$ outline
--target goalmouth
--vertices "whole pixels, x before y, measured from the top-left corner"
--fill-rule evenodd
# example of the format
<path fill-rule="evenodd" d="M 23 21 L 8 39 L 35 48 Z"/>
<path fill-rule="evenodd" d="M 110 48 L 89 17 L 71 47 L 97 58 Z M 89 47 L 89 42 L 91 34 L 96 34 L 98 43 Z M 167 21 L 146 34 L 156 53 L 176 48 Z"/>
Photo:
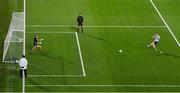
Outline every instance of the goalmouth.
<path fill-rule="evenodd" d="M 14 12 L 12 15 L 11 23 L 10 24 L 7 35 L 4 42 L 3 57 L 2 61 L 5 62 L 12 62 L 16 60 L 21 58 L 22 54 L 25 54 L 25 19 L 24 12 Z"/>

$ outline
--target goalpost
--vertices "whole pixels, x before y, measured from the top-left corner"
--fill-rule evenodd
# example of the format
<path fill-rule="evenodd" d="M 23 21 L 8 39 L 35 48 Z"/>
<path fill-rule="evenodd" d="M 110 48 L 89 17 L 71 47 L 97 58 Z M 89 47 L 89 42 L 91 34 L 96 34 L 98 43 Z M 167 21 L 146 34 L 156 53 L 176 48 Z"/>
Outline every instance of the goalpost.
<path fill-rule="evenodd" d="M 23 12 L 14 12 L 12 15 L 11 21 L 9 27 L 8 32 L 5 39 L 4 43 L 3 56 L 2 62 L 14 62 L 16 60 L 21 58 L 23 54 L 24 56 L 25 54 L 25 23 L 26 25 L 25 19 L 25 15 L 26 13 L 25 2 L 26 4 L 25 0 L 23 0 L 24 2 L 24 7 Z"/>
<path fill-rule="evenodd" d="M 23 54 L 25 54 L 25 27 L 24 12 L 14 12 L 12 15 L 12 17 L 8 32 L 6 38 L 4 42 L 3 57 L 3 62 L 11 62 L 16 60 L 22 57 L 20 56 Z"/>
<path fill-rule="evenodd" d="M 23 7 L 22 12 L 16 12 L 12 13 L 12 16 L 8 31 L 4 42 L 3 57 L 2 62 L 6 62 L 4 63 L 10 62 L 14 63 L 15 61 L 20 59 L 23 56 L 21 55 L 25 55 L 25 36 L 26 26 L 25 28 L 26 24 L 26 0 L 23 0 Z M 25 93 L 25 79 L 24 70 L 23 70 L 22 87 L 22 93 Z"/>

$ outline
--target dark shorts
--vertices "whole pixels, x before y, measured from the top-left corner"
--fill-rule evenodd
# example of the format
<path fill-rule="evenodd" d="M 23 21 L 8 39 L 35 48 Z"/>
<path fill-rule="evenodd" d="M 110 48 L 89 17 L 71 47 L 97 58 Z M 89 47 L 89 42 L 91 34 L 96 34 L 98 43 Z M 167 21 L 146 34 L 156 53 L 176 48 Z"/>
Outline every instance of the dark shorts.
<path fill-rule="evenodd" d="M 154 41 L 154 43 L 156 46 L 159 42 L 158 41 Z"/>
<path fill-rule="evenodd" d="M 38 45 L 37 42 L 34 42 L 33 45 L 34 46 L 36 47 Z"/>
<path fill-rule="evenodd" d="M 83 26 L 83 23 L 78 23 L 78 26 Z"/>

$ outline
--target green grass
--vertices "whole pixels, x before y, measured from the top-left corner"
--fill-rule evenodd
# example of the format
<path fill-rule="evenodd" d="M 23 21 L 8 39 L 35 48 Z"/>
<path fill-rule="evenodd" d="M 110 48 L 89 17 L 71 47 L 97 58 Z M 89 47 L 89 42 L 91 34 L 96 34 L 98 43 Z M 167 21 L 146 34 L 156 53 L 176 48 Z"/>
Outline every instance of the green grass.
<path fill-rule="evenodd" d="M 78 50 L 76 42 L 76 38 L 74 33 L 66 34 L 68 33 L 62 34 L 64 33 L 53 33 L 49 34 L 45 33 L 39 33 L 40 38 L 42 38 L 46 41 L 42 41 L 42 45 L 43 47 L 42 51 L 34 51 L 31 56 L 30 54 L 28 57 L 34 63 L 29 65 L 29 68 L 36 68 L 34 69 L 30 69 L 29 71 L 30 73 L 28 74 L 37 75 L 76 75 L 82 75 L 80 59 L 78 54 Z M 29 33 L 27 36 L 31 36 L 27 38 L 27 41 L 32 41 L 33 37 L 34 34 Z M 27 48 L 27 51 L 32 49 L 32 43 L 34 42 L 27 42 L 27 46 L 29 46 L 29 48 Z M 48 67 L 48 69 L 42 69 L 40 68 L 45 68 L 43 67 Z M 42 56 L 39 56 L 40 55 Z M 72 69 L 69 69 L 70 68 Z"/>
<path fill-rule="evenodd" d="M 2 60 L 3 52 L 2 53 L 3 49 L 3 45 L 4 41 L 9 25 L 11 18 L 11 14 L 15 9 L 15 3 L 17 2 L 12 1 L 14 2 L 10 2 L 10 0 L 9 1 L 7 0 L 0 0 L 0 50 L 1 48 L 0 54 L 1 58 L 0 56 L 0 60 Z M 0 92 L 3 91 L 8 91 L 12 88 L 11 85 L 8 85 L 9 80 L 10 81 L 9 77 L 11 74 L 9 73 L 11 73 L 9 69 L 6 68 L 10 65 L 8 64 L 3 64 L 1 61 L 0 63 Z"/>
<path fill-rule="evenodd" d="M 180 77 L 179 63 L 180 57 L 180 47 L 178 47 L 175 41 L 169 32 L 167 28 L 163 27 L 136 27 L 138 28 L 130 27 L 125 28 L 121 27 L 90 27 L 84 28 L 84 33 L 79 33 L 78 36 L 82 54 L 83 62 L 85 69 L 86 76 L 83 78 L 83 67 L 78 48 L 75 34 L 71 33 L 60 33 L 63 32 L 74 32 L 77 30 L 71 25 L 76 25 L 76 17 L 81 12 L 85 19 L 85 26 L 164 26 L 162 21 L 152 6 L 149 0 L 27 0 L 27 25 L 68 25 L 73 27 L 27 27 L 26 32 L 26 54 L 28 61 L 28 75 L 48 75 L 50 76 L 33 77 L 29 76 L 26 80 L 26 91 L 29 92 L 127 92 L 131 91 L 136 92 L 153 92 L 157 91 L 160 92 L 179 91 L 180 87 L 154 86 L 152 85 L 180 85 L 179 81 Z M 154 0 L 154 2 L 171 28 L 178 40 L 180 40 L 179 23 L 178 11 L 180 3 L 178 0 Z M 150 43 L 155 32 L 159 33 L 161 37 L 161 41 L 157 48 L 165 53 L 162 54 L 156 52 L 151 48 L 147 48 L 146 45 Z M 29 53 L 32 48 L 32 42 L 34 33 L 38 33 L 39 37 L 44 39 L 42 46 L 42 50 L 37 50 L 30 54 Z M 18 76 L 18 65 L 16 65 L 16 69 L 15 76 L 12 81 L 14 87 L 12 91 L 20 92 L 22 87 L 21 80 Z M 79 75 L 79 77 L 67 76 L 61 76 L 53 77 L 50 75 Z M 119 48 L 123 50 L 122 54 L 118 53 Z M 111 85 L 109 86 L 97 86 L 99 85 Z M 42 85 L 53 85 L 51 86 L 40 86 Z M 144 86 L 133 86 L 135 85 L 146 85 Z M 85 85 L 83 86 L 76 86 L 78 85 Z M 56 32 L 58 33 L 51 33 Z"/>

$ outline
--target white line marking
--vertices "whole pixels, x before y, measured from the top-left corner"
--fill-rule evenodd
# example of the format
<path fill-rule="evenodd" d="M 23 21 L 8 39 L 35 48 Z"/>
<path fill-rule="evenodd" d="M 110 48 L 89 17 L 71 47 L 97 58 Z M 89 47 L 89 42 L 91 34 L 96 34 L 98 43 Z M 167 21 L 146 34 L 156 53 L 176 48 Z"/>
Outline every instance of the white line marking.
<path fill-rule="evenodd" d="M 50 32 L 42 31 L 44 32 L 25 32 L 27 33 L 34 34 L 32 33 L 37 33 L 50 34 L 57 34 L 55 33 L 62 34 L 60 33 L 67 34 L 75 34 L 76 39 L 78 47 L 79 56 L 80 56 L 81 65 L 83 73 L 83 75 L 28 75 L 28 77 L 82 77 L 86 76 L 84 65 L 84 64 L 81 51 L 79 40 L 77 32 L 52 32 L 54 31 Z"/>
<path fill-rule="evenodd" d="M 109 91 L 103 92 L 86 92 L 82 91 L 80 92 L 25 92 L 28 93 L 173 93 L 171 92 L 107 92 Z M 1 93 L 21 93 L 19 92 L 0 92 Z M 175 93 L 180 93 L 178 92 L 172 92 Z"/>
<path fill-rule="evenodd" d="M 50 34 L 60 33 L 67 34 L 73 34 L 77 32 L 60 32 L 48 31 L 43 31 L 41 32 L 25 32 L 28 33 L 34 33 L 32 34 L 37 33 Z"/>
<path fill-rule="evenodd" d="M 25 34 L 26 30 L 26 0 L 24 0 L 24 11 L 23 9 L 24 15 L 24 34 L 23 32 L 24 37 L 23 48 L 23 55 L 26 55 L 26 41 L 25 43 L 26 39 L 26 32 Z M 26 86 L 25 80 L 25 76 L 24 79 L 23 77 L 24 81 L 22 89 L 22 93 L 25 93 L 25 84 Z"/>
<path fill-rule="evenodd" d="M 82 67 L 83 75 L 84 76 L 86 76 L 84 64 L 82 56 L 81 47 L 80 49 L 80 44 L 77 32 L 75 33 L 77 42 L 79 53 L 80 58 Z"/>
<path fill-rule="evenodd" d="M 28 77 L 85 77 L 82 75 L 28 75 Z"/>
<path fill-rule="evenodd" d="M 84 26 L 82 27 L 89 28 L 166 28 L 166 26 L 102 26 L 98 25 L 100 26 Z M 73 27 L 78 27 L 75 25 L 27 25 L 27 27 L 62 27 L 66 28 Z"/>
<path fill-rule="evenodd" d="M 24 30 L 16 29 L 15 29 L 12 31 L 19 32 L 24 32 Z"/>
<path fill-rule="evenodd" d="M 25 85 L 28 87 L 173 87 L 171 88 L 176 87 L 180 87 L 180 85 Z"/>
<path fill-rule="evenodd" d="M 180 43 L 179 42 L 175 36 L 171 29 L 168 25 L 167 22 L 166 22 L 161 14 L 152 0 L 150 0 L 151 3 L 154 8 L 163 22 L 167 28 L 168 30 L 171 34 L 175 40 L 179 47 L 180 47 Z"/>
<path fill-rule="evenodd" d="M 17 43 L 21 43 L 25 41 L 4 41 L 6 42 L 10 42 Z"/>

